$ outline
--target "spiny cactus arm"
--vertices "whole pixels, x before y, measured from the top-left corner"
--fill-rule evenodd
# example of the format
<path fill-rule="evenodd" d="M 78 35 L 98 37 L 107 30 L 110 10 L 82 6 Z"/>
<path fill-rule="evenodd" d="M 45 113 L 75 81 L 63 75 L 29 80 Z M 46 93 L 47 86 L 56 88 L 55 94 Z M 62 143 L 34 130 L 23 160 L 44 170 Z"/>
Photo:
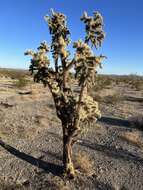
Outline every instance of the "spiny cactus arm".
<path fill-rule="evenodd" d="M 91 42 L 91 45 L 97 47 L 95 48 L 101 47 L 102 43 L 103 39 L 104 41 L 105 36 L 105 32 L 103 30 L 103 26 L 104 26 L 103 22 L 103 18 L 101 14 L 97 11 L 98 12 L 94 12 L 92 17 L 89 17 L 85 11 L 82 17 L 81 16 L 81 21 L 83 21 L 85 25 L 86 34 L 85 38 L 85 42 L 87 43 Z"/>
<path fill-rule="evenodd" d="M 101 54 L 100 56 L 96 56 L 95 59 L 96 64 L 102 69 L 102 62 L 104 59 L 108 59 L 106 58 L 108 57 Z"/>
<path fill-rule="evenodd" d="M 51 48 L 53 55 L 55 66 L 55 70 L 57 74 L 58 72 L 59 67 L 58 64 L 58 60 L 61 59 L 62 67 L 64 72 L 67 63 L 67 59 L 69 55 L 69 53 L 66 49 L 66 48 L 70 41 L 69 34 L 70 36 L 70 33 L 67 27 L 66 18 L 66 16 L 64 14 L 56 12 L 55 13 L 53 9 L 51 9 L 51 16 L 45 16 L 45 19 L 48 24 L 50 33 L 52 36 L 52 41 Z"/>
<path fill-rule="evenodd" d="M 106 57 L 102 55 L 98 56 L 95 56 L 92 51 L 90 47 L 84 42 L 80 40 L 74 43 L 74 48 L 76 48 L 75 59 L 76 63 L 75 64 L 75 75 L 79 82 L 79 86 L 81 86 L 80 94 L 79 95 L 78 104 L 76 112 L 77 113 L 77 117 L 75 120 L 75 127 L 76 129 L 78 125 L 79 126 L 80 121 L 90 120 L 91 118 L 95 118 L 95 119 L 101 116 L 99 111 L 98 108 L 97 102 L 96 102 L 91 98 L 93 97 L 88 96 L 88 91 L 86 90 L 90 88 L 94 85 L 96 73 L 97 73 L 97 67 L 101 67 L 101 63 L 104 58 L 106 58 Z M 89 104 L 90 106 L 87 105 Z"/>
<path fill-rule="evenodd" d="M 47 54 L 49 50 L 49 48 L 46 42 L 42 42 L 38 48 L 37 47 L 37 52 L 35 52 L 31 50 L 26 51 L 25 54 L 25 55 L 29 55 L 32 56 L 31 63 L 29 69 L 34 76 L 34 81 L 36 82 L 40 82 L 41 80 L 45 86 L 48 85 L 51 90 L 51 91 L 56 92 L 59 90 L 59 85 L 56 80 L 56 73 L 53 69 L 49 67 L 50 63 L 49 58 L 48 60 Z"/>
<path fill-rule="evenodd" d="M 69 62 L 68 61 L 65 69 L 69 71 L 73 66 L 74 68 L 74 66 L 76 62 L 74 58 Z"/>
<path fill-rule="evenodd" d="M 34 56 L 35 52 L 32 50 L 31 49 L 27 50 L 24 54 L 25 55 L 29 55 Z"/>

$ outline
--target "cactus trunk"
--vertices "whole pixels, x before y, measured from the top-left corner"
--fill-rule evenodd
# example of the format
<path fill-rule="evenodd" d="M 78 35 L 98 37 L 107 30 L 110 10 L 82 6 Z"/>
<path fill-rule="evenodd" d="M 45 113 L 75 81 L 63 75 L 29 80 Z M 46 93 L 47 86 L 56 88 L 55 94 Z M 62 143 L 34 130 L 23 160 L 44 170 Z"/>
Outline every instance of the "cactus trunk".
<path fill-rule="evenodd" d="M 75 172 L 72 160 L 72 142 L 73 138 L 71 133 L 71 136 L 68 131 L 67 126 L 63 126 L 63 161 L 64 171 L 69 178 L 74 178 L 75 174 Z"/>

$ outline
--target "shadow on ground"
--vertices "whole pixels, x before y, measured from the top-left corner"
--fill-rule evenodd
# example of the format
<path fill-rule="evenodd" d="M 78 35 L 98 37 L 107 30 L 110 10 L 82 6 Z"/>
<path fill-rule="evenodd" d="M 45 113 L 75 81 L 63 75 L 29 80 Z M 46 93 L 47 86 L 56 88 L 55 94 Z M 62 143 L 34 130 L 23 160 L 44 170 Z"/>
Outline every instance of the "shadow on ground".
<path fill-rule="evenodd" d="M 126 96 L 123 98 L 127 101 L 138 102 L 143 102 L 143 98 L 141 97 L 136 97 L 130 96 Z"/>
<path fill-rule="evenodd" d="M 116 147 L 112 146 L 103 145 L 95 143 L 92 143 L 88 140 L 82 140 L 81 138 L 81 142 L 76 143 L 78 144 L 78 145 L 86 147 L 91 149 L 95 151 L 99 151 L 103 154 L 109 157 L 111 157 L 117 159 L 122 159 L 126 161 L 132 161 L 136 163 L 142 164 L 143 166 L 143 158 L 140 157 L 132 153 L 127 150 L 121 149 L 123 148 L 119 148 L 117 149 Z M 60 135 L 59 135 L 55 133 L 47 132 L 51 135 L 58 139 L 62 140 Z M 61 160 L 61 157 L 56 155 L 56 158 L 60 160 Z M 45 153 L 44 151 L 43 153 Z M 48 152 L 47 153 L 48 155 Z"/>
<path fill-rule="evenodd" d="M 48 150 L 46 150 L 46 151 L 41 149 L 40 152 L 43 154 L 48 156 L 49 154 L 50 157 L 54 157 L 53 158 L 61 161 L 62 159 L 62 155 L 61 157 L 60 153 L 55 153 Z"/>
<path fill-rule="evenodd" d="M 23 152 L 21 152 L 15 148 L 7 144 L 1 140 L 0 141 L 0 146 L 2 146 L 2 147 L 13 155 L 37 167 L 42 169 L 46 172 L 49 173 L 50 171 L 53 175 L 60 176 L 62 174 L 63 168 L 64 167 L 51 163 L 50 163 L 43 161 L 42 160 L 29 155 Z"/>
<path fill-rule="evenodd" d="M 143 166 L 143 158 L 140 157 L 126 150 L 120 149 L 118 147 L 118 149 L 112 146 L 102 145 L 94 143 L 94 144 L 89 141 L 85 140 L 81 143 L 78 143 L 79 145 L 84 146 L 91 149 L 96 151 L 100 151 L 103 154 L 116 159 L 122 159 L 126 161 L 132 161 L 136 163 L 142 164 Z"/>
<path fill-rule="evenodd" d="M 128 120 L 126 120 L 118 118 L 109 117 L 103 116 L 104 117 L 100 117 L 102 118 L 97 121 L 105 123 L 109 125 L 113 125 L 125 127 L 130 127 L 131 124 L 130 123 Z"/>

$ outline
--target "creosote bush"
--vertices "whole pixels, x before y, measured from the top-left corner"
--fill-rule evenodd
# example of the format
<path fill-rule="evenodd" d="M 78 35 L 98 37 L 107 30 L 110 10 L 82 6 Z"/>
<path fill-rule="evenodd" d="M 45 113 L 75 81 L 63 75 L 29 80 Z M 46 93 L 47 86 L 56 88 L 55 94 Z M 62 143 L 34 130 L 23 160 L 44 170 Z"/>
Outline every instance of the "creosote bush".
<path fill-rule="evenodd" d="M 22 88 L 28 85 L 29 81 L 29 80 L 23 77 L 21 77 L 18 79 L 17 80 L 14 84 L 17 88 Z"/>
<path fill-rule="evenodd" d="M 45 41 L 40 44 L 36 51 L 29 50 L 24 54 L 32 56 L 30 70 L 34 77 L 34 82 L 42 82 L 44 86 L 48 86 L 52 95 L 55 105 L 57 116 L 60 120 L 62 125 L 63 131 L 63 162 L 64 170 L 66 174 L 69 178 L 73 178 L 75 174 L 74 166 L 72 160 L 72 148 L 73 144 L 77 141 L 77 137 L 82 130 L 82 123 L 89 123 L 96 120 L 102 116 L 98 108 L 98 104 L 88 93 L 95 83 L 95 80 L 97 72 L 97 68 L 100 67 L 101 69 L 101 64 L 102 60 L 107 57 L 102 55 L 98 56 L 95 55 L 92 48 L 97 48 L 101 46 L 105 36 L 103 29 L 103 18 L 99 12 L 94 12 L 92 16 L 88 16 L 85 11 L 83 15 L 80 20 L 84 23 L 86 35 L 84 40 L 79 40 L 73 43 L 73 47 L 75 51 L 73 58 L 71 58 L 70 53 L 67 48 L 70 42 L 70 32 L 67 26 L 67 19 L 65 15 L 61 13 L 55 12 L 51 9 L 51 16 L 45 16 L 45 19 L 48 24 L 50 33 L 52 40 L 50 47 L 48 45 Z M 80 89 L 78 94 L 73 91 L 71 85 L 72 80 L 68 80 L 70 79 L 72 70 L 74 70 L 74 77 L 78 82 Z M 47 54 L 51 51 L 54 63 L 54 67 L 51 66 L 51 61 Z"/>

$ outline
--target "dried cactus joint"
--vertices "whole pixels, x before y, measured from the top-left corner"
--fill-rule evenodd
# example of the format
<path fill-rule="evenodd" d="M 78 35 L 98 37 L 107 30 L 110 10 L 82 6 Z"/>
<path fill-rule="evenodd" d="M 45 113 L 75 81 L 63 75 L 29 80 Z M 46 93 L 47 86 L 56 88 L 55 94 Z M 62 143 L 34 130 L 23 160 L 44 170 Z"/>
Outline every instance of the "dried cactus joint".
<path fill-rule="evenodd" d="M 41 43 L 36 52 L 31 50 L 29 50 L 24 54 L 32 56 L 31 62 L 29 70 L 30 70 L 34 77 L 34 82 L 42 82 L 46 87 L 46 84 L 49 88 L 53 97 L 56 109 L 57 116 L 61 121 L 63 129 L 63 163 L 65 171 L 68 176 L 74 177 L 75 173 L 74 168 L 72 161 L 72 148 L 73 144 L 77 141 L 77 138 L 83 127 L 81 128 L 81 123 L 90 123 L 92 119 L 96 121 L 96 120 L 101 117 L 101 114 L 96 101 L 94 101 L 92 97 L 88 95 L 88 90 L 94 85 L 96 78 L 97 68 L 102 66 L 101 63 L 105 56 L 96 56 L 91 49 L 89 45 L 94 46 L 97 48 L 101 45 L 105 35 L 103 31 L 103 18 L 99 12 L 94 13 L 93 17 L 89 17 L 86 12 L 81 19 L 85 24 L 86 32 L 85 41 L 79 40 L 72 45 L 75 50 L 75 54 L 71 60 L 69 56 L 70 54 L 67 47 L 70 42 L 70 32 L 67 26 L 67 21 L 65 15 L 51 10 L 51 16 L 45 16 L 45 19 L 48 24 L 50 33 L 52 40 L 50 47 L 48 45 L 45 41 Z M 80 92 L 78 94 L 70 87 L 71 81 L 69 83 L 70 71 L 73 68 L 75 72 L 75 79 L 78 83 L 80 88 Z M 51 50 L 54 63 L 54 67 L 51 66 L 50 60 L 47 54 Z"/>

